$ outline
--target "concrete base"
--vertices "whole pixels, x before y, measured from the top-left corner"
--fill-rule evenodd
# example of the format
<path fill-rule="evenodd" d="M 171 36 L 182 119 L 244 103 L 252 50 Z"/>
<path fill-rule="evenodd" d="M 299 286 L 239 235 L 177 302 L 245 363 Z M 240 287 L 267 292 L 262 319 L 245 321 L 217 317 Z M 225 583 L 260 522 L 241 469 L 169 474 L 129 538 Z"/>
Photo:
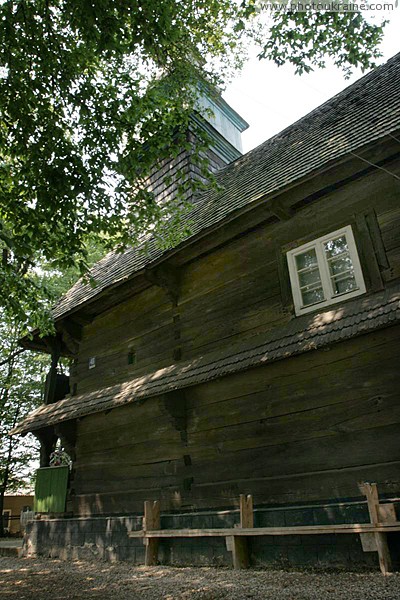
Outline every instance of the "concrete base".
<path fill-rule="evenodd" d="M 22 542 L 23 542 L 21 538 L 4 538 L 0 540 L 0 556 L 20 557 L 23 552 Z"/>

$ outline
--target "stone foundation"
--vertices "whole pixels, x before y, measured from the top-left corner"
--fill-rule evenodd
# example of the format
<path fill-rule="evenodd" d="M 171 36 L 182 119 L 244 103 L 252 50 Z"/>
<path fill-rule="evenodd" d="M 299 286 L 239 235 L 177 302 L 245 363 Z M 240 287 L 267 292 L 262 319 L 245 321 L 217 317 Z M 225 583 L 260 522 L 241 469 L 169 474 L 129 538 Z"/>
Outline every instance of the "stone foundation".
<path fill-rule="evenodd" d="M 129 561 L 137 565 L 144 564 L 144 547 L 141 539 L 128 537 L 128 532 L 142 529 L 142 515 L 132 516 L 53 519 L 36 520 L 28 524 L 24 542 L 24 556 L 42 556 L 67 560 L 88 560 Z M 378 569 L 378 558 L 375 552 L 363 553 L 359 536 L 352 534 L 337 535 L 269 536 L 252 538 L 250 544 L 252 565 L 259 567 L 306 567 L 360 569 L 365 568 Z M 255 527 L 307 525 L 343 523 L 368 523 L 369 519 L 366 503 L 351 502 L 346 504 L 334 504 L 314 506 L 254 509 Z M 232 566 L 232 555 L 226 550 L 224 538 L 161 539 L 159 550 L 159 563 L 169 565 Z M 161 517 L 161 528 L 198 528 L 233 527 L 239 520 L 238 510 L 216 512 L 166 514 Z M 398 534 L 389 534 L 388 539 L 395 562 L 399 555 L 400 543 Z"/>

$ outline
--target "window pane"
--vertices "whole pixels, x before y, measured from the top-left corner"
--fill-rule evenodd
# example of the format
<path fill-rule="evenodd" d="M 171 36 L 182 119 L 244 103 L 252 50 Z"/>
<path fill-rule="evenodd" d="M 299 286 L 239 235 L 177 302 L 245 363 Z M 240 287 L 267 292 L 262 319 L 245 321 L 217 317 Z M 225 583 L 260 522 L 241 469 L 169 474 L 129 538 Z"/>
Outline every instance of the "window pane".
<path fill-rule="evenodd" d="M 349 255 L 345 254 L 344 256 L 341 256 L 328 261 L 330 272 L 333 276 L 353 269 L 353 264 L 351 259 Z"/>
<path fill-rule="evenodd" d="M 305 252 L 295 256 L 297 271 L 308 268 L 317 267 L 317 260 L 315 248 L 311 248 Z"/>
<path fill-rule="evenodd" d="M 324 248 L 330 273 L 332 286 L 334 295 L 342 294 L 352 291 L 357 288 L 352 261 L 350 256 L 346 238 L 347 236 L 343 235 L 338 238 L 329 241 L 324 244 Z"/>
<path fill-rule="evenodd" d="M 357 285 L 355 279 L 354 274 L 350 273 L 346 277 L 336 278 L 338 279 L 332 278 L 332 282 L 334 293 L 335 295 L 345 293 L 357 289 Z"/>
<path fill-rule="evenodd" d="M 324 294 L 321 286 L 318 288 L 311 290 L 309 290 L 305 289 L 301 291 L 303 306 L 307 306 L 325 300 Z"/>
<path fill-rule="evenodd" d="M 301 293 L 303 306 L 307 306 L 325 300 L 324 293 L 322 287 L 320 272 L 318 265 L 315 247 L 295 256 L 296 266 L 298 275 L 300 291 Z"/>
<path fill-rule="evenodd" d="M 324 243 L 324 248 L 328 259 L 333 258 L 340 254 L 344 252 L 348 252 L 348 247 L 345 234 L 342 236 Z"/>
<path fill-rule="evenodd" d="M 305 286 L 316 284 L 320 284 L 320 275 L 318 267 L 303 271 L 298 273 L 300 286 L 301 288 Z"/>

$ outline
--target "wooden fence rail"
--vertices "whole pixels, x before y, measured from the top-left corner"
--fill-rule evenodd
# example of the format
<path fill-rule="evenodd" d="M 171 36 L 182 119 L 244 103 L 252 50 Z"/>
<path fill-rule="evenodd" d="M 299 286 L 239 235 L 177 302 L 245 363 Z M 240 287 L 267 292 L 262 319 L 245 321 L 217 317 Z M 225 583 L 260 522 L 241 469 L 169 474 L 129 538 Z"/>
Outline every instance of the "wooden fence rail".
<path fill-rule="evenodd" d="M 160 529 L 160 501 L 145 502 L 144 507 L 143 530 L 130 532 L 129 537 L 142 538 L 146 547 L 145 558 L 145 565 L 149 566 L 157 564 L 159 540 L 163 538 L 225 537 L 227 550 L 232 552 L 232 562 L 235 569 L 248 568 L 249 562 L 248 537 L 263 536 L 340 534 L 359 534 L 364 552 L 377 551 L 381 571 L 385 576 L 392 571 L 392 563 L 387 541 L 387 532 L 400 532 L 400 523 L 396 518 L 395 509 L 393 503 L 379 504 L 377 484 L 364 483 L 361 488 L 367 499 L 370 518 L 370 523 L 277 527 L 254 527 L 253 500 L 251 495 L 240 495 L 240 526 L 231 528 L 191 529 Z"/>

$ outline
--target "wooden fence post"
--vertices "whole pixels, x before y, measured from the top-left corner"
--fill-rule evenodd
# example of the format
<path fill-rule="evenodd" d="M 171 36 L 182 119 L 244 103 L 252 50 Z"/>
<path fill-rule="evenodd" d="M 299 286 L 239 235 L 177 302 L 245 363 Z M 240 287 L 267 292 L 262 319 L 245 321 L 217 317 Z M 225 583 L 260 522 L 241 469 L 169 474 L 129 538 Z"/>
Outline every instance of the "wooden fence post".
<path fill-rule="evenodd" d="M 144 513 L 143 530 L 146 531 L 160 529 L 160 501 L 145 501 L 144 506 Z M 159 539 L 154 538 L 144 538 L 145 550 L 145 566 L 152 566 L 157 564 Z"/>
<path fill-rule="evenodd" d="M 240 528 L 254 528 L 253 500 L 252 495 L 248 495 L 240 494 Z"/>
<path fill-rule="evenodd" d="M 226 537 L 226 546 L 228 550 L 232 552 L 233 569 L 242 569 L 250 567 L 248 542 L 247 537 L 231 535 Z M 240 528 L 254 528 L 253 503 L 253 499 L 251 495 L 247 495 L 241 494 L 239 499 L 240 513 Z"/>

